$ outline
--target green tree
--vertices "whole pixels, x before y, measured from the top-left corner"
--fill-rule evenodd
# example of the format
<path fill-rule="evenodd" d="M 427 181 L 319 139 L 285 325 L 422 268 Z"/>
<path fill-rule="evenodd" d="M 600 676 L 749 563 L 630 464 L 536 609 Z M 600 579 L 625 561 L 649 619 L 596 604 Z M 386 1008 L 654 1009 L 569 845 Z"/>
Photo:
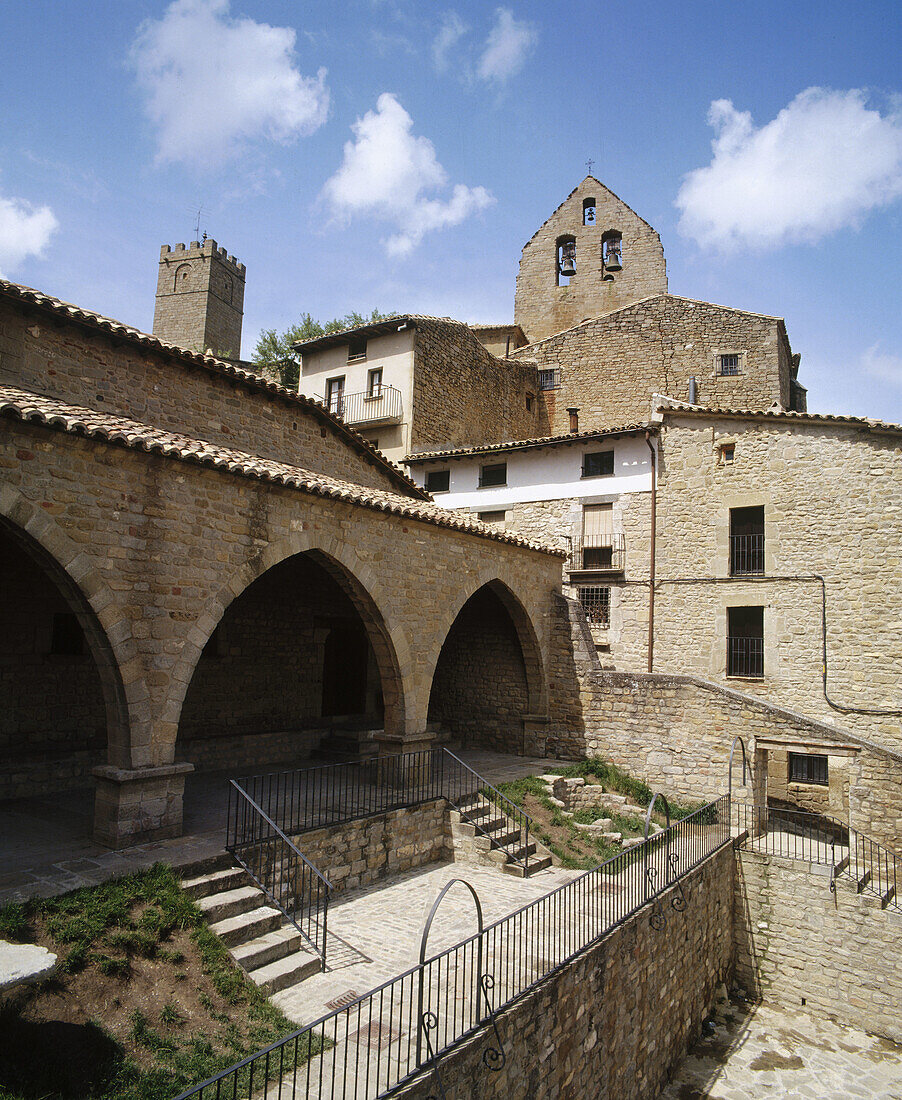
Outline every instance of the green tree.
<path fill-rule="evenodd" d="M 303 313 L 298 321 L 279 334 L 275 329 L 262 330 L 252 354 L 252 361 L 260 368 L 262 373 L 289 388 L 297 389 L 300 372 L 299 357 L 292 344 L 332 333 L 383 320 L 395 314 L 381 312 L 375 308 L 368 317 L 355 311 L 324 323 L 314 319 L 310 313 Z"/>

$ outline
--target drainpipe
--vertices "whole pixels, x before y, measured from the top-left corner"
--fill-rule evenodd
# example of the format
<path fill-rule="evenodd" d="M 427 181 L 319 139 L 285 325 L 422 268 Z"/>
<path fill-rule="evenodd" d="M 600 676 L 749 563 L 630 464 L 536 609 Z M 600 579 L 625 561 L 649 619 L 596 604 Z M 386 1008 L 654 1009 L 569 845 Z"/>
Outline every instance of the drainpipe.
<path fill-rule="evenodd" d="M 646 429 L 645 436 L 645 441 L 650 450 L 652 478 L 651 494 L 651 524 L 649 582 L 649 599 L 648 650 L 648 673 L 653 672 L 654 618 L 655 577 L 656 557 L 656 454 L 650 431 Z"/>

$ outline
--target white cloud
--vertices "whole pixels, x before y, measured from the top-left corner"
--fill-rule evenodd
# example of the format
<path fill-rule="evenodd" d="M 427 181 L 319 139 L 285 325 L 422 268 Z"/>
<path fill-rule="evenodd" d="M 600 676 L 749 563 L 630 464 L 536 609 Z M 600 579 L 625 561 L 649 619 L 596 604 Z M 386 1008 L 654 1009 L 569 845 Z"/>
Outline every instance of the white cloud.
<path fill-rule="evenodd" d="M 343 164 L 325 184 L 322 195 L 336 219 L 345 220 L 357 214 L 367 214 L 394 224 L 398 230 L 384 242 L 390 256 L 408 255 L 428 231 L 458 224 L 474 213 L 495 201 L 487 189 L 456 184 L 449 199 L 429 198 L 427 194 L 447 185 L 447 174 L 437 159 L 433 143 L 426 138 L 412 135 L 413 120 L 393 95 L 384 92 L 378 99 L 375 111 L 368 112 L 352 126 L 355 139 L 345 144 Z"/>
<path fill-rule="evenodd" d="M 756 129 L 750 113 L 737 111 L 729 99 L 712 102 L 707 121 L 715 129 L 712 163 L 687 174 L 675 203 L 681 211 L 680 231 L 704 246 L 726 249 L 741 247 L 760 249 L 791 242 L 814 242 L 843 227 L 856 226 L 869 211 L 902 196 L 902 118 L 896 113 L 882 114 L 866 106 L 865 92 L 810 88 L 801 93 L 771 121 Z"/>
<path fill-rule="evenodd" d="M 229 0 L 174 0 L 159 20 L 148 20 L 140 28 L 130 55 L 146 100 L 146 112 L 158 130 L 158 162 L 183 162 L 206 168 L 237 154 L 248 142 L 261 138 L 283 143 L 314 131 L 325 122 L 330 102 L 323 68 L 315 78 L 302 75 L 295 66 L 296 31 L 230 15 Z"/>
<path fill-rule="evenodd" d="M 510 9 L 499 7 L 496 11 L 496 22 L 489 34 L 477 68 L 478 76 L 485 81 L 502 83 L 520 71 L 528 55 L 537 42 L 538 34 L 531 23 L 515 20 Z"/>
<path fill-rule="evenodd" d="M 873 344 L 864 354 L 861 361 L 864 371 L 869 375 L 902 389 L 902 357 L 881 352 L 878 344 Z"/>
<path fill-rule="evenodd" d="M 433 42 L 432 49 L 434 64 L 437 72 L 445 72 L 448 66 L 448 55 L 468 30 L 467 26 L 454 11 L 448 11 L 443 14 L 439 31 Z"/>
<path fill-rule="evenodd" d="M 59 224 L 49 206 L 35 207 L 23 200 L 0 197 L 0 277 L 7 277 L 4 273 L 12 271 L 29 255 L 40 255 Z"/>

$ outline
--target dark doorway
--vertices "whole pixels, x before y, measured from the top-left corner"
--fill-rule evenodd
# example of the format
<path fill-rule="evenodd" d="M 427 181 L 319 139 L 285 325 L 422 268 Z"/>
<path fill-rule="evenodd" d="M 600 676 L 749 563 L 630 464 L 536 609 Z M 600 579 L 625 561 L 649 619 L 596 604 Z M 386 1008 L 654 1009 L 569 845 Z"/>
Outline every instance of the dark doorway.
<path fill-rule="evenodd" d="M 323 663 L 322 716 L 364 715 L 367 710 L 367 693 L 368 673 L 371 663 L 371 649 L 367 635 L 361 623 L 348 622 L 332 624 L 325 642 Z"/>

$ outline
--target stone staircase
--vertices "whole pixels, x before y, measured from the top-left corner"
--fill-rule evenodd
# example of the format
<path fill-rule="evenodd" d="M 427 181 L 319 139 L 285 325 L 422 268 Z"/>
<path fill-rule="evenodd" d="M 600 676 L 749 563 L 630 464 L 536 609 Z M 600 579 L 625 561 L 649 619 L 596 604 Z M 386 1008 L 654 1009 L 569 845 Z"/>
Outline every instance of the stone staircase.
<path fill-rule="evenodd" d="M 221 939 L 235 960 L 248 976 L 267 996 L 303 981 L 308 976 L 322 969 L 321 959 L 311 951 L 301 935 L 279 910 L 268 904 L 263 893 L 243 869 L 234 865 L 230 857 L 222 857 L 211 867 L 187 869 L 188 877 L 182 879 L 182 887 L 204 913 L 211 931 Z"/>
<path fill-rule="evenodd" d="M 529 877 L 552 865 L 552 855 L 532 837 L 526 845 L 521 827 L 482 794 L 477 793 L 460 800 L 450 811 L 452 847 L 456 861 L 479 863 L 501 869 L 505 873 L 518 877 Z"/>

